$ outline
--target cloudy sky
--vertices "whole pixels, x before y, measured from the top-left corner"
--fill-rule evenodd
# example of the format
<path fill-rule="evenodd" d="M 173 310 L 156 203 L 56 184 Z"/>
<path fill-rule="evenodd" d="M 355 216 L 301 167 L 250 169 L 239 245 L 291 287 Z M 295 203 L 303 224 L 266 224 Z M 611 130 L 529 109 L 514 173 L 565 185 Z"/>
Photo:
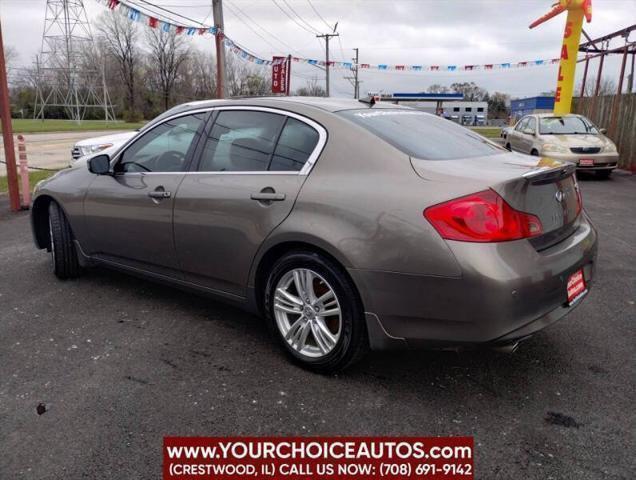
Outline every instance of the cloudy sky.
<path fill-rule="evenodd" d="M 331 59 L 349 61 L 355 47 L 360 48 L 360 63 L 415 64 L 475 64 L 513 62 L 558 57 L 565 16 L 561 16 L 531 31 L 527 25 L 550 9 L 551 0 L 354 0 L 224 0 L 225 29 L 228 36 L 262 58 L 289 53 L 307 58 L 324 59 L 324 42 L 315 38 L 315 32 L 324 32 L 337 21 L 340 37 L 331 41 Z M 449 85 L 456 81 L 473 81 L 491 91 L 503 91 L 517 98 L 555 89 L 556 66 L 547 66 L 506 71 L 474 72 L 361 72 L 361 91 L 410 92 L 422 91 L 434 83 Z M 46 0 L 0 0 L 0 14 L 5 44 L 15 46 L 20 52 L 19 65 L 29 64 L 40 48 Z M 583 27 L 592 38 L 612 32 L 636 22 L 636 0 L 594 0 L 593 22 Z M 211 0 L 150 0 L 151 2 L 195 20 L 211 24 Z M 314 67 L 293 65 L 292 89 L 303 86 L 313 77 L 324 83 L 324 72 Z M 353 87 L 344 77 L 351 73 L 332 69 L 332 96 L 352 96 Z M 94 20 L 107 9 L 94 0 L 84 0 L 89 19 Z M 619 58 L 613 58 L 603 67 L 607 75 L 617 77 L 619 69 Z M 192 38 L 197 47 L 213 54 L 213 39 Z M 132 0 L 128 3 L 144 4 L 142 0 Z M 579 68 L 577 77 L 581 77 L 583 68 Z"/>

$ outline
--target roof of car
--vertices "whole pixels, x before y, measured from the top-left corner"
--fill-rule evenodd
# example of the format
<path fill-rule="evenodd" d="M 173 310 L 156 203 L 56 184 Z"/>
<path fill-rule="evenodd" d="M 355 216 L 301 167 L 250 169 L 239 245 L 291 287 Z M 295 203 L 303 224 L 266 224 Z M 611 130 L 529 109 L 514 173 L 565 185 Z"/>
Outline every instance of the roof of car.
<path fill-rule="evenodd" d="M 372 106 L 362 101 L 354 99 L 327 97 L 284 96 L 270 96 L 268 97 L 253 97 L 235 98 L 224 100 L 210 100 L 190 102 L 174 108 L 179 109 L 187 110 L 195 108 L 202 108 L 226 105 L 242 105 L 279 106 L 282 104 L 295 104 L 315 107 L 326 111 L 333 112 L 344 110 L 371 108 L 408 108 L 388 102 L 378 102 Z"/>
<path fill-rule="evenodd" d="M 536 116 L 540 118 L 551 117 L 579 117 L 580 115 L 571 113 L 563 115 L 556 114 L 551 112 L 546 112 L 548 113 L 539 113 L 533 114 Z"/>

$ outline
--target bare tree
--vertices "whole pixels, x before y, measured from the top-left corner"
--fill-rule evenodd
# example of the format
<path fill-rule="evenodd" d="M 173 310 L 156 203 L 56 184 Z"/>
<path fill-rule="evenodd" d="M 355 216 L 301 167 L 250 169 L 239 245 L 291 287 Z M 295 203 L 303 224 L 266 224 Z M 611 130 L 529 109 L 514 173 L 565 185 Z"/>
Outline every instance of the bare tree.
<path fill-rule="evenodd" d="M 226 62 L 226 76 L 228 88 L 228 92 L 230 96 L 253 96 L 271 94 L 271 78 L 262 74 L 260 70 L 229 57 Z"/>
<path fill-rule="evenodd" d="M 163 99 L 163 106 L 166 111 L 170 105 L 171 94 L 180 73 L 181 67 L 188 57 L 190 49 L 185 39 L 181 36 L 177 36 L 175 31 L 165 32 L 160 29 L 147 29 L 146 37 L 149 48 L 148 66 L 153 78 L 157 83 Z"/>
<path fill-rule="evenodd" d="M 307 96 L 326 97 L 326 90 L 322 86 L 318 84 L 318 80 L 315 76 L 313 79 L 307 81 L 306 86 L 300 88 L 296 90 L 295 94 L 301 96 Z"/>
<path fill-rule="evenodd" d="M 610 95 L 616 94 L 617 90 L 617 85 L 615 81 L 611 78 L 606 77 L 601 79 L 601 82 L 599 86 L 599 96 Z M 589 79 L 586 82 L 584 96 L 589 97 L 593 97 L 596 89 L 596 79 Z M 576 95 L 579 95 L 581 90 L 581 83 L 579 83 L 574 90 Z"/>
<path fill-rule="evenodd" d="M 127 109 L 131 112 L 135 112 L 135 106 L 136 80 L 141 54 L 138 44 L 138 29 L 137 25 L 121 15 L 115 12 L 109 11 L 101 15 L 98 20 L 97 28 L 101 35 L 101 40 L 106 50 L 115 60 L 126 89 Z"/>
<path fill-rule="evenodd" d="M 17 49 L 14 46 L 10 45 L 5 47 L 4 51 L 5 57 L 5 63 L 7 71 L 11 71 L 15 66 L 15 64 L 19 58 L 19 54 Z"/>

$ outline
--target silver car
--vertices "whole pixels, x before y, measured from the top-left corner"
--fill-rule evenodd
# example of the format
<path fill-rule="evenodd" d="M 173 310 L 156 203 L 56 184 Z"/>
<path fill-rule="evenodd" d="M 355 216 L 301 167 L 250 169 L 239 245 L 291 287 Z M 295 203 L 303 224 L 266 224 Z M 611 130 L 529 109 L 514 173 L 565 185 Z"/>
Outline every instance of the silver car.
<path fill-rule="evenodd" d="M 326 373 L 347 367 L 369 348 L 376 350 L 408 347 L 457 348 L 479 345 L 508 348 L 568 314 L 585 297 L 592 283 L 598 237 L 584 210 L 572 165 L 510 152 L 467 129 L 424 112 L 388 104 L 362 103 L 354 100 L 289 98 L 218 101 L 183 105 L 161 115 L 120 148 L 106 155 L 98 154 L 38 184 L 31 216 L 36 246 L 51 252 L 54 272 L 61 279 L 75 278 L 88 266 L 107 266 L 220 298 L 263 316 L 283 349 L 301 365 Z"/>
<path fill-rule="evenodd" d="M 616 146 L 609 138 L 604 135 L 605 131 L 594 126 L 590 120 L 583 116 L 572 114 L 561 116 L 549 113 L 527 115 L 521 118 L 514 127 L 504 137 L 507 149 L 538 156 L 547 156 L 562 161 L 568 161 L 574 163 L 580 171 L 595 172 L 597 176 L 608 177 L 617 166 L 619 157 Z"/>

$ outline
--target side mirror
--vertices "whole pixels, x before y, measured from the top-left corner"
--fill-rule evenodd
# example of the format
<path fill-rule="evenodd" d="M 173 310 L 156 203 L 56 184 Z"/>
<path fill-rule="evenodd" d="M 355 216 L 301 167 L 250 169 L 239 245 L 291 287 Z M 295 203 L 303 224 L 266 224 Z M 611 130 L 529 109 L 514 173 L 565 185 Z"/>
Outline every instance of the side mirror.
<path fill-rule="evenodd" d="M 108 175 L 110 172 L 110 158 L 107 154 L 103 154 L 90 158 L 88 161 L 88 168 L 90 172 L 99 175 Z"/>
<path fill-rule="evenodd" d="M 605 134 L 607 133 L 607 129 L 605 128 L 600 128 L 599 131 L 601 134 Z"/>

